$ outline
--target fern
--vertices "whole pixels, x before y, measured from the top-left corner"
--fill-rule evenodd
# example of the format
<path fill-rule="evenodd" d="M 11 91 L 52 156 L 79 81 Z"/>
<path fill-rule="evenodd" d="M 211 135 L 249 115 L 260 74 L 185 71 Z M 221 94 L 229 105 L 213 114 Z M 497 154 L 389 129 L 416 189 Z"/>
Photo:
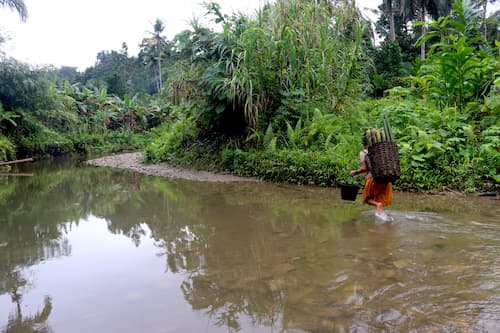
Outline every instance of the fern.
<path fill-rule="evenodd" d="M 267 147 L 274 138 L 274 134 L 273 130 L 272 125 L 270 122 L 265 133 L 264 138 L 264 146 Z"/>

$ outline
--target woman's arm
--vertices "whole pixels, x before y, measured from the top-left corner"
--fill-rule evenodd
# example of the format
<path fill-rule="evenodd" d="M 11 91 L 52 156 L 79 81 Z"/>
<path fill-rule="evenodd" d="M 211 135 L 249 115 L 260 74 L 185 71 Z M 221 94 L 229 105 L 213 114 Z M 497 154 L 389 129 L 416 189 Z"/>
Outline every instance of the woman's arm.
<path fill-rule="evenodd" d="M 353 176 L 363 173 L 368 172 L 368 167 L 366 161 L 362 161 L 364 162 L 361 162 L 361 167 L 356 170 L 354 170 L 350 171 L 350 175 Z"/>

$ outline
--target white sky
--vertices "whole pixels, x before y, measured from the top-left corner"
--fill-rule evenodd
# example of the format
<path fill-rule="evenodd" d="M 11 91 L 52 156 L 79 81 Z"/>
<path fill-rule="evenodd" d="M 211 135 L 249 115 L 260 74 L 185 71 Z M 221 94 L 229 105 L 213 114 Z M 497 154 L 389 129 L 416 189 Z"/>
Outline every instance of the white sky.
<path fill-rule="evenodd" d="M 82 70 L 95 64 L 97 53 L 101 51 L 120 50 L 123 42 L 127 44 L 130 55 L 137 55 L 139 44 L 149 31 L 153 30 L 153 23 L 157 18 L 164 19 L 166 23 L 165 35 L 171 40 L 178 32 L 189 27 L 189 21 L 194 17 L 202 18 L 206 10 L 200 5 L 203 0 L 84 0 L 24 0 L 28 9 L 29 17 L 25 23 L 21 22 L 17 13 L 11 12 L 8 7 L 0 7 L 0 32 L 10 37 L 10 41 L 1 46 L 6 55 L 28 63 L 37 65 L 74 66 Z M 221 5 L 223 13 L 229 14 L 236 10 L 252 14 L 268 0 L 215 0 Z M 358 7 L 376 8 L 384 0 L 356 0 Z"/>

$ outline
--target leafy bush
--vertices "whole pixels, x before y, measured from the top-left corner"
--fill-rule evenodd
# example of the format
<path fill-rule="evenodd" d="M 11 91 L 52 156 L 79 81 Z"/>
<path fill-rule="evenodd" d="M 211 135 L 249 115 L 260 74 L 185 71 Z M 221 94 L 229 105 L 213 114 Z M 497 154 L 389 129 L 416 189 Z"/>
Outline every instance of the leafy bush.
<path fill-rule="evenodd" d="M 0 135 L 0 161 L 7 161 L 13 159 L 15 159 L 15 147 L 13 143 L 7 138 L 3 136 Z"/>
<path fill-rule="evenodd" d="M 114 131 L 103 134 L 91 133 L 86 133 L 84 134 L 71 136 L 70 139 L 73 145 L 73 151 L 81 154 L 92 155 L 102 155 L 102 154 L 118 152 L 126 150 L 137 150 L 145 148 L 148 137 L 148 133 L 145 132 L 141 133 L 134 133 L 131 131 L 124 130 L 122 131 Z"/>
<path fill-rule="evenodd" d="M 305 151 L 296 149 L 290 150 L 281 150 L 273 152 L 267 151 L 256 151 L 246 152 L 238 149 L 234 150 L 226 149 L 222 153 L 221 167 L 226 170 L 242 176 L 250 176 L 276 182 L 325 186 L 335 186 L 345 179 L 344 165 L 342 161 L 334 151 L 319 152 Z"/>
<path fill-rule="evenodd" d="M 66 137 L 54 131 L 43 126 L 40 126 L 37 131 L 27 136 L 21 137 L 19 141 L 19 148 L 24 154 L 45 155 L 45 154 L 56 155 L 65 154 L 71 151 L 72 145 L 70 140 Z"/>
<path fill-rule="evenodd" d="M 487 117 L 482 123 L 469 119 L 469 111 L 459 115 L 456 108 L 446 108 L 441 111 L 430 101 L 419 99 L 409 96 L 404 99 L 392 96 L 374 103 L 373 114 L 376 119 L 381 119 L 383 114 L 389 114 L 395 138 L 398 144 L 401 162 L 402 174 L 401 179 L 397 182 L 399 187 L 410 190 L 427 191 L 440 191 L 447 189 L 469 192 L 492 189 L 496 186 L 490 180 L 495 178 L 500 168 L 498 149 L 499 126 L 494 123 L 490 125 Z"/>
<path fill-rule="evenodd" d="M 437 104 L 440 108 L 455 107 L 461 115 L 466 109 L 468 103 L 482 101 L 492 85 L 498 72 L 499 63 L 498 50 L 490 50 L 480 32 L 480 19 L 479 12 L 470 7 L 470 2 L 460 0 L 453 3 L 453 13 L 430 23 L 430 30 L 421 41 L 421 43 L 430 40 L 438 40 L 431 46 L 428 59 L 420 69 L 419 73 L 422 92 L 429 95 Z"/>
<path fill-rule="evenodd" d="M 175 153 L 194 139 L 196 132 L 192 119 L 188 117 L 184 117 L 173 123 L 165 123 L 158 128 L 152 130 L 153 140 L 145 147 L 145 160 L 155 162 L 172 160 Z"/>

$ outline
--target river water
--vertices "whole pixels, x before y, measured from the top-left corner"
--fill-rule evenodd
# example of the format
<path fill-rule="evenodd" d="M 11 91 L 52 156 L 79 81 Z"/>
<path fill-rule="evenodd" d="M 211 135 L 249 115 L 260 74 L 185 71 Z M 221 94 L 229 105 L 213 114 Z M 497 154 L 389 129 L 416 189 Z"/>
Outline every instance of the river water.
<path fill-rule="evenodd" d="M 372 209 L 356 201 L 342 201 L 338 189 L 293 186 L 262 183 L 212 183 L 158 178 L 115 169 L 91 167 L 69 160 L 18 166 L 12 172 L 34 173 L 23 177 L 0 177 L 0 332 L 343 332 L 500 332 L 500 204 L 492 198 L 420 195 L 396 192 L 388 212 L 393 221 L 383 222 L 375 219 Z"/>

